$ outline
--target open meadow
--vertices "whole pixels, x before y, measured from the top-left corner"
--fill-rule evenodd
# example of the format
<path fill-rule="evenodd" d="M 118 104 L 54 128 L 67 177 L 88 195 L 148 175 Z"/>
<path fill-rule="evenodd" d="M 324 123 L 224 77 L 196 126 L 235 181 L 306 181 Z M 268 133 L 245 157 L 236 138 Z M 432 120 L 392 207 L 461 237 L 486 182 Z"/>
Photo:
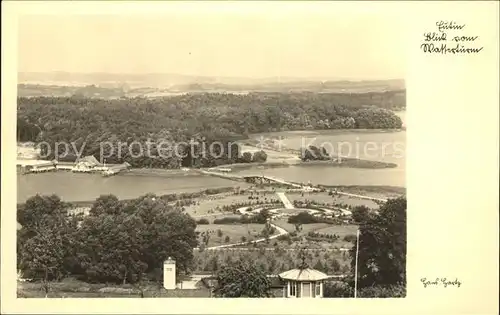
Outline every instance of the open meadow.
<path fill-rule="evenodd" d="M 295 192 L 291 193 L 286 194 L 288 198 L 292 203 L 295 201 L 305 202 L 309 201 L 320 202 L 318 203 L 343 204 L 348 205 L 352 207 L 364 205 L 370 208 L 378 208 L 378 205 L 374 201 L 366 199 L 362 199 L 341 195 L 334 196 L 330 195 L 326 192 L 316 193 L 302 193 Z"/>
<path fill-rule="evenodd" d="M 251 241 L 264 237 L 261 234 L 266 224 L 210 224 L 208 225 L 197 225 L 196 232 L 204 233 L 208 232 L 210 236 L 206 245 L 208 247 L 228 244 Z M 276 230 L 274 234 L 278 233 Z"/>

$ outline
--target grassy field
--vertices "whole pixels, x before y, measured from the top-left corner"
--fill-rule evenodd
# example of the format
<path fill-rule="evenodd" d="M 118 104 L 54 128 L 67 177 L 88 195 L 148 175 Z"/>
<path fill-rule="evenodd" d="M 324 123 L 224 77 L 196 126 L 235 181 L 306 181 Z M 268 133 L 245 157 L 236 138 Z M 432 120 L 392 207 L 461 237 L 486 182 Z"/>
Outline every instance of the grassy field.
<path fill-rule="evenodd" d="M 59 282 L 51 282 L 49 292 L 47 295 L 48 298 L 107 298 L 111 297 L 118 298 L 141 298 L 140 289 L 129 284 L 121 285 L 92 284 L 70 278 L 67 278 Z M 166 290 L 156 283 L 143 285 L 144 294 L 144 298 L 165 297 L 210 297 L 210 293 L 208 289 L 204 288 L 188 290 Z M 42 288 L 42 283 L 38 282 L 23 282 L 17 281 L 17 298 L 43 298 L 46 296 Z"/>
<path fill-rule="evenodd" d="M 198 198 L 197 201 L 199 204 L 186 207 L 186 212 L 195 218 L 204 216 L 209 215 L 212 213 L 220 212 L 223 210 L 218 210 L 215 208 L 219 207 L 228 206 L 237 203 L 242 203 L 250 201 L 248 198 L 248 195 L 216 195 L 208 197 Z"/>
<path fill-rule="evenodd" d="M 309 248 L 321 248 L 326 249 L 345 248 L 349 248 L 352 246 L 351 242 L 345 241 L 344 238 L 347 235 L 355 235 L 358 227 L 355 225 L 333 225 L 325 223 L 314 223 L 312 224 L 304 224 L 301 226 L 302 230 L 296 234 L 299 236 L 307 236 L 309 232 L 312 232 L 331 235 L 335 234 L 339 236 L 339 239 L 333 242 L 319 241 L 312 241 L 308 240 L 307 243 Z M 296 232 L 295 225 L 286 222 L 286 219 L 278 220 L 272 222 L 283 228 L 289 232 Z M 289 245 L 284 242 L 279 242 L 281 246 L 288 248 L 294 248 L 300 245 L 296 242 Z"/>
<path fill-rule="evenodd" d="M 208 225 L 197 225 L 196 231 L 203 232 L 210 231 L 210 238 L 208 243 L 208 247 L 221 245 L 242 242 L 242 236 L 244 236 L 247 241 L 255 240 L 263 237 L 259 236 L 265 225 L 263 224 L 245 224 L 225 225 L 212 224 Z M 222 238 L 217 236 L 217 231 L 220 229 L 223 234 Z M 229 236 L 229 242 L 227 243 L 225 242 L 226 236 Z"/>
<path fill-rule="evenodd" d="M 334 234 L 338 235 L 342 238 L 347 235 L 352 234 L 350 235 L 355 235 L 358 228 L 358 226 L 356 225 L 329 225 L 328 227 L 322 228 L 315 231 L 315 232 L 325 234 Z"/>
<path fill-rule="evenodd" d="M 198 204 L 187 206 L 186 209 L 186 213 L 190 214 L 193 218 L 198 219 L 202 217 L 206 217 L 210 220 L 213 220 L 217 214 L 221 212 L 223 206 L 228 206 L 239 203 L 244 203 L 257 200 L 250 200 L 248 194 L 242 195 L 222 194 L 213 196 L 200 198 L 196 200 Z M 328 193 L 305 193 L 303 194 L 294 192 L 292 193 L 286 193 L 287 198 L 292 202 L 297 201 L 305 202 L 309 200 L 324 203 L 339 203 L 354 206 L 364 205 L 370 208 L 378 208 L 378 205 L 374 201 L 361 199 L 345 196 L 329 196 Z M 274 192 L 269 191 L 265 193 L 260 193 L 259 200 L 267 201 L 278 198 Z"/>
<path fill-rule="evenodd" d="M 303 224 L 302 226 L 302 230 L 297 234 L 300 235 L 305 235 L 309 232 L 318 230 L 319 229 L 323 229 L 329 227 L 330 225 L 326 223 L 314 223 L 310 224 Z M 289 232 L 293 232 L 296 231 L 295 225 L 290 223 L 288 223 L 286 219 L 281 219 L 273 221 L 277 226 L 281 227 Z"/>
<path fill-rule="evenodd" d="M 324 234 L 328 234 L 332 235 L 334 234 L 339 236 L 339 239 L 335 242 L 335 246 L 340 246 L 346 248 L 352 247 L 352 243 L 348 241 L 345 241 L 344 238 L 347 235 L 356 235 L 356 230 L 357 232 L 358 226 L 356 225 L 330 225 L 330 226 L 316 230 L 313 232 Z"/>
<path fill-rule="evenodd" d="M 395 198 L 406 194 L 406 188 L 402 187 L 390 186 L 335 186 L 331 188 L 337 188 L 341 191 L 349 193 L 362 195 L 369 196 L 377 198 Z"/>
<path fill-rule="evenodd" d="M 349 205 L 354 206 L 364 205 L 370 208 L 378 208 L 378 206 L 375 202 L 371 200 L 359 199 L 353 197 L 343 196 L 342 195 L 336 196 L 329 196 L 328 193 L 304 193 L 304 197 L 299 193 L 287 193 L 286 195 L 288 199 L 292 202 L 297 201 L 301 201 L 305 202 L 307 200 L 319 202 L 330 203 L 340 203 Z"/>

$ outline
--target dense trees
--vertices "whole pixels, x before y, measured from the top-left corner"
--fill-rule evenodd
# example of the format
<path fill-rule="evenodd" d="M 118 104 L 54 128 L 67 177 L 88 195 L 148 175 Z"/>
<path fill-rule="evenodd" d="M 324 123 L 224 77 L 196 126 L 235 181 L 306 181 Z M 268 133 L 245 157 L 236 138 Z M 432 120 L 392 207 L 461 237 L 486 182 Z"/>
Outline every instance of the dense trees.
<path fill-rule="evenodd" d="M 311 146 L 306 147 L 301 149 L 301 159 L 304 161 L 323 160 L 327 160 L 331 159 L 330 154 L 326 149 L 325 147 L 320 147 L 320 148 L 311 145 Z"/>
<path fill-rule="evenodd" d="M 55 150 L 57 142 L 66 142 L 68 147 L 59 145 L 59 159 L 73 159 L 78 155 L 92 155 L 101 160 L 105 158 L 107 163 L 118 163 L 127 162 L 136 167 L 178 168 L 182 166 L 208 167 L 237 162 L 240 157 L 237 145 L 229 145 L 236 140 L 244 138 L 250 133 L 286 130 L 312 129 L 367 128 L 401 128 L 401 119 L 388 110 L 365 106 L 370 105 L 382 105 L 390 100 L 376 101 L 359 94 L 269 93 L 252 93 L 248 95 L 239 95 L 210 93 L 153 99 L 135 98 L 110 100 L 79 97 L 38 97 L 18 99 L 18 137 L 22 140 L 36 140 L 48 144 L 41 147 L 42 152 L 49 160 L 55 157 Z M 259 152 L 252 160 L 263 161 L 265 155 Z"/>
<path fill-rule="evenodd" d="M 87 218 L 67 217 L 65 206 L 56 196 L 47 197 L 37 196 L 30 198 L 18 211 L 18 220 L 23 224 L 18 242 L 18 267 L 26 277 L 45 280 L 58 280 L 67 275 L 73 275 L 90 282 L 136 283 L 142 280 L 145 276 L 160 281 L 162 264 L 167 257 L 175 257 L 178 272 L 188 272 L 191 267 L 193 256 L 192 248 L 197 245 L 195 230 L 196 225 L 193 219 L 176 208 L 169 205 L 166 200 L 150 194 L 131 201 L 120 201 L 113 195 L 97 198 Z"/>
<path fill-rule="evenodd" d="M 386 203 L 381 205 L 377 212 L 371 212 L 365 207 L 356 207 L 353 213 L 356 217 L 356 221 L 360 223 L 360 230 L 358 260 L 358 297 L 372 298 L 383 297 L 406 297 L 406 197 L 401 197 L 394 199 L 389 199 Z M 339 283 L 330 283 L 325 286 L 324 297 L 352 297 L 354 293 L 354 273 Z M 350 251 L 351 261 L 351 270 L 355 271 L 356 244 L 357 238 L 351 235 L 353 246 Z"/>
<path fill-rule="evenodd" d="M 401 197 L 396 199 L 390 199 L 380 207 L 378 214 L 372 214 L 363 219 L 358 219 L 361 223 L 360 228 L 358 270 L 358 278 L 359 288 L 375 286 L 385 286 L 404 285 L 406 282 L 406 198 Z M 351 256 L 355 258 L 355 253 L 356 245 L 351 251 Z M 355 259 L 352 259 L 352 267 L 354 270 Z"/>
<path fill-rule="evenodd" d="M 267 158 L 267 154 L 262 150 L 261 151 L 257 151 L 252 154 L 251 152 L 244 152 L 238 160 L 238 162 L 243 163 L 253 163 L 251 162 L 258 163 L 262 163 L 266 162 Z"/>
<path fill-rule="evenodd" d="M 214 291 L 214 294 L 219 297 L 247 297 L 252 298 L 267 297 L 271 297 L 271 284 L 264 269 L 259 266 L 254 264 L 253 261 L 244 260 L 240 260 L 228 264 L 218 269 L 217 276 L 217 285 Z"/>
<path fill-rule="evenodd" d="M 18 118 L 17 121 L 17 141 L 25 142 L 30 141 L 36 141 L 38 135 L 40 134 L 41 130 L 37 125 L 33 123 L 28 123 L 27 121 Z"/>
<path fill-rule="evenodd" d="M 17 252 L 18 259 L 17 264 L 18 268 L 22 270 L 25 276 L 29 278 L 36 278 L 46 281 L 57 280 L 68 274 L 74 263 L 74 231 L 77 226 L 77 222 L 73 219 L 68 219 L 65 210 L 66 204 L 62 202 L 60 198 L 54 195 L 50 196 L 39 196 L 37 195 L 27 200 L 26 204 L 19 206 L 17 213 L 17 218 L 22 227 L 18 233 Z"/>
<path fill-rule="evenodd" d="M 363 205 L 359 205 L 361 206 L 357 206 L 352 209 L 352 217 L 353 221 L 357 223 L 361 223 L 368 219 L 370 214 L 370 210 L 367 206 Z"/>

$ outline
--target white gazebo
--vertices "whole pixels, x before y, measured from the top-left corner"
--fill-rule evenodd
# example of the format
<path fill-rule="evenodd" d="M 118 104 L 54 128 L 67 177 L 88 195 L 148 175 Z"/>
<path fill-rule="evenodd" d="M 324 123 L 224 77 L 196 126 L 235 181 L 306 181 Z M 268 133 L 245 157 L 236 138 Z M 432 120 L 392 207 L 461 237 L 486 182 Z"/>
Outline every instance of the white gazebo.
<path fill-rule="evenodd" d="M 284 289 L 286 292 L 286 297 L 291 298 L 323 298 L 323 289 L 324 281 L 330 277 L 324 273 L 314 269 L 308 268 L 298 269 L 293 269 L 279 274 L 279 276 L 286 284 Z"/>

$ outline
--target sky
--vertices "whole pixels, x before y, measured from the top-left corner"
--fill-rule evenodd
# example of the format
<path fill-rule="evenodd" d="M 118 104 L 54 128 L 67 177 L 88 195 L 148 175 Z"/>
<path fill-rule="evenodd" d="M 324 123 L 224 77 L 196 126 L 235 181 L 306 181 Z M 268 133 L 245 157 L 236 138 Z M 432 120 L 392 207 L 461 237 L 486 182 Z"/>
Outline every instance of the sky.
<path fill-rule="evenodd" d="M 405 78 L 405 48 L 401 29 L 392 17 L 378 14 L 347 14 L 330 10 L 309 12 L 294 11 L 285 13 L 276 9 L 276 11 L 255 10 L 247 12 L 232 12 L 213 10 L 203 13 L 186 11 L 157 14 L 113 15 L 70 15 L 66 14 L 48 15 L 24 15 L 19 18 L 18 29 L 18 72 L 47 72 L 52 71 L 130 73 L 170 73 L 209 76 L 257 78 L 270 77 L 332 78 L 355 79 L 388 79 Z"/>

